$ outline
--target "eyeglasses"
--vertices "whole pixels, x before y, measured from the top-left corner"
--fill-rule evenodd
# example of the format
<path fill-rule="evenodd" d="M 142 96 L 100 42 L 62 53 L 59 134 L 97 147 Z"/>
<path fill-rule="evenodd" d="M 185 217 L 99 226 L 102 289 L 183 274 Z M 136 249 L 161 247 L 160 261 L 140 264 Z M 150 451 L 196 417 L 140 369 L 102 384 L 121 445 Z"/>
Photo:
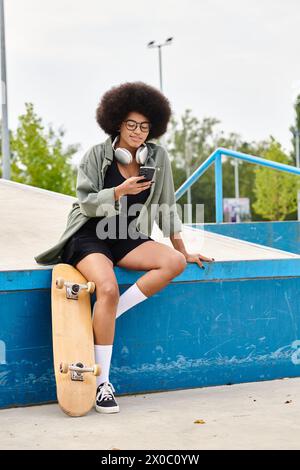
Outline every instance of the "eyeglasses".
<path fill-rule="evenodd" d="M 132 131 L 136 130 L 137 127 L 140 126 L 141 131 L 145 133 L 150 131 L 151 126 L 150 122 L 146 121 L 139 123 L 134 120 L 129 119 L 124 121 L 128 130 Z"/>

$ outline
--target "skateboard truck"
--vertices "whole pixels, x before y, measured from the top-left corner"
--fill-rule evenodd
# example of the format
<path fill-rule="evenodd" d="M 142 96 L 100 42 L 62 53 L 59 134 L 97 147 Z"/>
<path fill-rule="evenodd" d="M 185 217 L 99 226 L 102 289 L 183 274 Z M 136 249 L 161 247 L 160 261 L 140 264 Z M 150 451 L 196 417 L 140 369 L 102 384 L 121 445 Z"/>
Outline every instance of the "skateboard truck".
<path fill-rule="evenodd" d="M 60 366 L 60 372 L 64 374 L 68 373 L 70 370 L 71 374 L 71 380 L 76 381 L 84 381 L 84 375 L 82 374 L 89 372 L 89 373 L 93 373 L 93 375 L 98 376 L 100 375 L 100 366 L 97 364 L 95 364 L 91 367 L 87 367 L 83 364 L 79 362 L 74 364 L 61 363 Z"/>
<path fill-rule="evenodd" d="M 67 281 L 64 280 L 64 278 L 60 277 L 56 279 L 56 288 L 61 289 L 65 286 L 66 288 L 66 297 L 69 299 L 78 300 L 78 296 L 81 290 L 87 290 L 88 293 L 92 294 L 95 290 L 95 283 L 93 282 L 89 282 L 86 284 L 82 284 L 74 283 Z"/>

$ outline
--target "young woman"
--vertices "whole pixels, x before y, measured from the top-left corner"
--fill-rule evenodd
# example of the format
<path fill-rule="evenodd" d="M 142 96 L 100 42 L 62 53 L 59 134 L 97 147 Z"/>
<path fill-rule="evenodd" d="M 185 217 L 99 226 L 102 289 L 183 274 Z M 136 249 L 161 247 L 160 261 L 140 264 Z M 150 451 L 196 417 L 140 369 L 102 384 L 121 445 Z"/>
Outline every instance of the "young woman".
<path fill-rule="evenodd" d="M 169 102 L 160 91 L 142 82 L 133 82 L 114 87 L 104 94 L 97 108 L 96 119 L 100 127 L 110 136 L 104 143 L 92 147 L 84 156 L 79 166 L 77 182 L 78 203 L 74 203 L 68 222 L 67 230 L 56 247 L 35 258 L 39 262 L 59 261 L 72 264 L 89 280 L 96 283 L 96 300 L 93 311 L 93 324 L 96 362 L 100 364 L 102 371 L 97 379 L 96 410 L 105 413 L 119 412 L 119 408 L 114 395 L 115 389 L 108 379 L 114 338 L 116 318 L 129 309 L 161 290 L 185 269 L 187 262 L 194 262 L 203 267 L 200 259 L 211 262 L 214 258 L 207 258 L 199 253 L 191 254 L 187 252 L 179 233 L 183 229 L 176 209 L 171 213 L 167 210 L 175 203 L 174 186 L 170 162 L 166 150 L 161 146 L 147 141 L 165 134 L 171 113 Z M 120 296 L 114 269 L 115 265 L 133 270 L 147 271 L 135 283 Z M 150 209 L 154 204 L 163 209 L 158 223 L 164 234 L 169 236 L 174 248 L 154 240 L 149 236 L 154 221 Z M 155 170 L 154 183 L 143 180 L 138 174 L 141 165 L 153 166 Z M 126 214 L 135 204 L 141 208 L 138 216 Z M 121 210 L 126 206 L 127 212 Z"/>

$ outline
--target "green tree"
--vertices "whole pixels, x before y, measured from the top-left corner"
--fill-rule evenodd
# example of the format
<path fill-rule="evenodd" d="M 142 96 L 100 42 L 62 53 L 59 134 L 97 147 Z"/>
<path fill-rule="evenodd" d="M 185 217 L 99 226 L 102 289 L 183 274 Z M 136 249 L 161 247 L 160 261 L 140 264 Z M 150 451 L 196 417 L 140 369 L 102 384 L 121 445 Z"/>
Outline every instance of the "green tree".
<path fill-rule="evenodd" d="M 254 204 L 254 209 L 266 219 L 271 220 L 283 220 L 291 213 L 297 209 L 297 187 L 299 187 L 297 176 L 288 173 L 265 167 L 257 166 L 255 170 L 255 181 L 254 190 L 256 197 L 256 201 Z M 283 152 L 280 144 L 275 139 L 271 137 L 269 147 L 263 152 L 262 156 L 266 159 L 286 164 L 290 164 L 290 157 Z"/>
<path fill-rule="evenodd" d="M 76 173 L 76 169 L 72 166 L 71 161 L 73 154 L 78 150 L 79 144 L 69 146 L 64 150 L 62 140 L 65 133 L 63 129 L 59 129 L 57 136 L 51 125 L 46 131 L 41 120 L 36 114 L 32 103 L 25 103 L 26 111 L 23 115 L 19 116 L 19 122 L 16 131 L 11 138 L 11 172 L 12 180 L 18 182 L 65 194 L 75 195 Z"/>
<path fill-rule="evenodd" d="M 189 175 L 193 173 L 210 154 L 213 149 L 211 138 L 213 134 L 214 126 L 220 122 L 216 119 L 207 117 L 200 121 L 194 116 L 191 115 L 191 110 L 187 109 L 181 118 L 179 124 L 173 116 L 170 121 L 171 127 L 168 134 L 168 150 L 173 159 L 172 165 L 175 188 L 177 188 L 186 180 Z M 193 184 L 191 191 L 193 210 L 193 221 L 195 221 L 195 210 L 196 204 L 204 204 L 204 217 L 205 221 L 211 220 L 212 214 L 212 206 L 214 191 L 213 187 L 214 181 L 214 174 L 210 168 L 202 175 L 198 181 Z M 187 204 L 187 192 L 179 199 L 178 203 L 182 205 Z"/>
<path fill-rule="evenodd" d="M 187 178 L 188 174 L 193 173 L 208 157 L 218 146 L 259 156 L 267 147 L 266 142 L 250 143 L 243 141 L 239 135 L 235 133 L 225 134 L 215 128 L 221 122 L 214 118 L 205 118 L 201 121 L 191 115 L 191 110 L 186 110 L 179 123 L 172 117 L 171 122 L 171 127 L 168 134 L 168 149 L 173 158 L 172 165 L 175 188 L 180 187 Z M 215 173 L 214 164 L 192 185 L 192 201 L 194 210 L 196 204 L 204 204 L 204 222 L 215 222 Z M 255 165 L 239 160 L 239 181 L 240 197 L 249 197 L 252 204 L 255 200 L 254 188 L 255 174 Z M 235 197 L 234 182 L 234 167 L 232 158 L 222 157 L 223 185 L 223 197 Z M 182 206 L 187 203 L 187 192 L 178 201 Z M 251 210 L 253 218 L 260 219 L 261 215 L 257 214 L 252 206 Z M 195 222 L 195 209 L 192 216 Z"/>

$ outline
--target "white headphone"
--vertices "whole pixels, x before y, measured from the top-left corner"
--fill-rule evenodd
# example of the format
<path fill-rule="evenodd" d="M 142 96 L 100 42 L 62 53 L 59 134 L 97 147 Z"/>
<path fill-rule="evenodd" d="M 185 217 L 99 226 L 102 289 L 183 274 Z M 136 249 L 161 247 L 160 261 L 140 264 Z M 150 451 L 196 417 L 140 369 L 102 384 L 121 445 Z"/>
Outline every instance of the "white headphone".
<path fill-rule="evenodd" d="M 130 151 L 124 148 L 119 147 L 115 150 L 115 145 L 117 141 L 120 138 L 117 135 L 112 144 L 112 147 L 114 151 L 115 156 L 118 161 L 123 164 L 129 164 L 134 160 Z M 143 165 L 145 162 L 147 158 L 148 154 L 148 149 L 145 143 L 144 143 L 139 147 L 136 152 L 136 158 L 135 156 L 137 163 L 138 163 Z"/>

